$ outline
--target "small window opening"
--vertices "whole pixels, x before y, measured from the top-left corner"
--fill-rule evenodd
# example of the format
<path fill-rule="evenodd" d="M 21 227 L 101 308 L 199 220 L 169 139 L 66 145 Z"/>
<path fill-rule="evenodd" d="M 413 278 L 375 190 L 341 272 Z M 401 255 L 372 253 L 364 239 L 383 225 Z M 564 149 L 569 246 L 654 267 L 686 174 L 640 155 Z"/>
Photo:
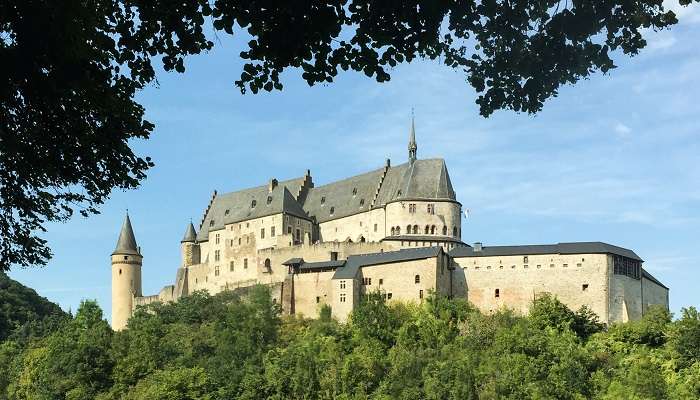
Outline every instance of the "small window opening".
<path fill-rule="evenodd" d="M 251 208 L 255 208 L 257 203 L 256 200 L 252 200 L 251 203 Z"/>
<path fill-rule="evenodd" d="M 267 203 L 268 205 L 271 204 L 272 200 L 272 196 L 268 196 L 267 199 Z"/>
<path fill-rule="evenodd" d="M 586 291 L 588 289 L 589 285 L 590 284 L 583 284 L 582 287 L 582 291 Z"/>
<path fill-rule="evenodd" d="M 495 297 L 498 298 L 500 297 L 500 289 L 495 289 Z"/>
<path fill-rule="evenodd" d="M 415 275 L 414 280 L 416 284 L 420 283 L 420 275 Z"/>

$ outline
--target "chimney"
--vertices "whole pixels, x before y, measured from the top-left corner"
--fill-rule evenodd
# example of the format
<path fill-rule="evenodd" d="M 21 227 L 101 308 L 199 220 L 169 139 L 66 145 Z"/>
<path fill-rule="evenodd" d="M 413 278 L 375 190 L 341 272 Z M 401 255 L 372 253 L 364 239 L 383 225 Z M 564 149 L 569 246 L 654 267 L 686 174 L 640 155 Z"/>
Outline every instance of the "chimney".
<path fill-rule="evenodd" d="M 475 242 L 473 245 L 473 252 L 481 252 L 483 247 L 481 242 Z"/>
<path fill-rule="evenodd" d="M 272 192 L 273 191 L 276 186 L 277 188 L 278 183 L 277 179 L 273 178 L 269 181 L 268 190 L 270 192 Z"/>

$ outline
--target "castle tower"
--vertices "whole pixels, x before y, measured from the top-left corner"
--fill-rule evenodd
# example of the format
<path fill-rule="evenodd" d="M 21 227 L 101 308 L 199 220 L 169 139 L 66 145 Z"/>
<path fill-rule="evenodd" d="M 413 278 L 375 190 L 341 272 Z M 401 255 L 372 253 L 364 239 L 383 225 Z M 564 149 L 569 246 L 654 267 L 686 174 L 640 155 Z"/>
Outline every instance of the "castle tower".
<path fill-rule="evenodd" d="M 412 119 L 410 132 L 408 148 L 409 154 L 409 161 L 410 163 L 414 162 L 417 158 L 417 145 L 415 135 L 415 128 L 414 117 L 412 114 Z"/>
<path fill-rule="evenodd" d="M 132 314 L 134 302 L 134 297 L 142 296 L 142 282 L 141 278 L 142 256 L 136 242 L 128 213 L 122 226 L 115 250 L 111 255 L 112 275 L 112 328 L 115 330 L 121 330 L 125 328 L 128 320 Z"/>
<path fill-rule="evenodd" d="M 200 247 L 196 240 L 196 231 L 191 221 L 187 227 L 183 238 L 181 241 L 181 251 L 182 267 L 187 267 L 193 265 L 200 264 Z"/>

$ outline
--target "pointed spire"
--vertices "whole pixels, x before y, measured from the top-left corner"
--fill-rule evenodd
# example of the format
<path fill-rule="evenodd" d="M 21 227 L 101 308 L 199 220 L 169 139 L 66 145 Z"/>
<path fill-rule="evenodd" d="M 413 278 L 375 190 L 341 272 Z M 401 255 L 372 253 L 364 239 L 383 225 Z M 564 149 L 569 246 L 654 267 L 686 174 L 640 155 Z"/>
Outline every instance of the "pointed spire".
<path fill-rule="evenodd" d="M 417 145 L 415 135 L 415 121 L 414 112 L 412 108 L 412 117 L 410 133 L 409 140 L 408 148 L 409 152 L 409 162 L 414 162 L 417 158 Z"/>
<path fill-rule="evenodd" d="M 196 242 L 196 235 L 197 235 L 194 227 L 191 221 L 190 222 L 187 228 L 181 243 L 190 242 Z"/>
<path fill-rule="evenodd" d="M 112 255 L 141 255 L 136 242 L 129 216 L 127 212 L 124 222 L 122 226 L 116 247 Z"/>

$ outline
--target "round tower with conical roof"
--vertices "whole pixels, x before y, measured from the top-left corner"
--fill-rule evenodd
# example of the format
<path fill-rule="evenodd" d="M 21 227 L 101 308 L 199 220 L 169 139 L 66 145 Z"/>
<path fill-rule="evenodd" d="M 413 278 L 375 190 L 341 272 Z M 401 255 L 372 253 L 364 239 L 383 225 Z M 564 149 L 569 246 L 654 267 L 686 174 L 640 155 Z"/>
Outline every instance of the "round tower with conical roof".
<path fill-rule="evenodd" d="M 200 248 L 196 238 L 197 234 L 191 220 L 187 227 L 183 238 L 181 241 L 181 249 L 182 267 L 187 267 L 201 263 L 200 262 Z"/>
<path fill-rule="evenodd" d="M 112 328 L 115 330 L 120 330 L 125 328 L 128 320 L 132 314 L 134 303 L 134 298 L 142 295 L 142 276 L 141 271 L 143 258 L 137 245 L 128 213 L 127 213 L 119 235 L 116 247 L 111 256 L 112 282 Z"/>

